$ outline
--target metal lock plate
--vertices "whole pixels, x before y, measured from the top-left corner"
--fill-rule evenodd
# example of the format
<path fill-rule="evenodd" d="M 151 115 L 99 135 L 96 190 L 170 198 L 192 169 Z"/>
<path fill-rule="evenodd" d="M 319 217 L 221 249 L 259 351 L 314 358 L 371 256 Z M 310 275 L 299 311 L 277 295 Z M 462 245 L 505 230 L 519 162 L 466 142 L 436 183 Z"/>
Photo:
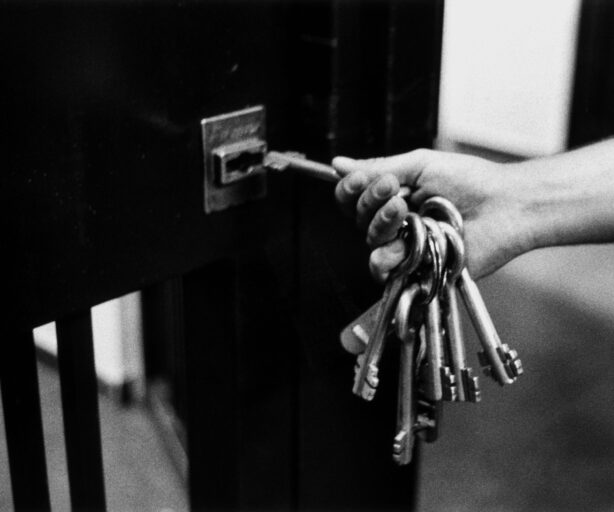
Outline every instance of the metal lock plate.
<path fill-rule="evenodd" d="M 266 197 L 266 173 L 262 164 L 267 151 L 265 119 L 265 110 L 262 105 L 201 120 L 204 164 L 204 209 L 206 213 L 218 211 L 253 200 Z"/>

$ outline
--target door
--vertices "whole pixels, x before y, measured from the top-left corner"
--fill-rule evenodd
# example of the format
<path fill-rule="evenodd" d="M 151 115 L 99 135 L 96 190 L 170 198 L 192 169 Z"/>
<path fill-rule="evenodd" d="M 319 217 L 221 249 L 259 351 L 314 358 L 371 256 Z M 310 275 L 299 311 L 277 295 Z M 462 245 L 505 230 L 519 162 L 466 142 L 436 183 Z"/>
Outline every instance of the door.
<path fill-rule="evenodd" d="M 396 468 L 389 457 L 394 428 L 396 379 L 394 361 L 384 360 L 386 379 L 375 403 L 366 405 L 351 395 L 354 359 L 340 349 L 338 331 L 377 298 L 380 291 L 369 279 L 364 236 L 336 210 L 331 185 L 285 174 L 267 176 L 267 197 L 211 214 L 203 212 L 203 174 L 200 119 L 257 105 L 266 107 L 268 148 L 298 150 L 325 162 L 334 155 L 371 156 L 431 145 L 435 134 L 442 9 L 441 0 L 406 2 L 119 2 L 79 3 L 57 0 L 46 2 L 4 2 L 0 36 L 7 51 L 2 92 L 8 150 L 6 184 L 13 192 L 8 199 L 14 273 L 7 286 L 15 300 L 9 321 L 24 330 L 138 288 L 172 299 L 172 336 L 148 336 L 150 373 L 173 381 L 174 401 L 186 431 L 191 506 L 195 509 L 397 510 L 409 508 L 416 498 L 415 467 Z"/>

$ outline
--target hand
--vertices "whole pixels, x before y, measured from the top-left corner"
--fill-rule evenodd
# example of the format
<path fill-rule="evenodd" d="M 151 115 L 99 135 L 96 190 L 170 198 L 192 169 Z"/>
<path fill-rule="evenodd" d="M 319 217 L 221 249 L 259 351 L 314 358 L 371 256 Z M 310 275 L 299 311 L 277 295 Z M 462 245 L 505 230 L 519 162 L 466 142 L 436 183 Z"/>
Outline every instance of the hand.
<path fill-rule="evenodd" d="M 336 185 L 336 198 L 343 210 L 356 218 L 358 226 L 367 230 L 367 242 L 373 249 L 370 259 L 370 269 L 376 279 L 384 281 L 391 270 L 401 262 L 406 255 L 404 244 L 394 237 L 408 212 L 408 206 L 404 200 L 395 196 L 401 185 L 410 186 L 411 192 L 408 202 L 410 207 L 416 210 L 424 200 L 432 196 L 442 196 L 453 202 L 462 214 L 465 224 L 465 241 L 469 272 L 476 279 L 491 273 L 518 255 L 530 249 L 531 234 L 523 220 L 522 181 L 517 179 L 511 164 L 500 164 L 476 157 L 423 149 L 385 158 L 357 160 L 337 156 L 332 163 L 336 170 L 345 177 Z"/>

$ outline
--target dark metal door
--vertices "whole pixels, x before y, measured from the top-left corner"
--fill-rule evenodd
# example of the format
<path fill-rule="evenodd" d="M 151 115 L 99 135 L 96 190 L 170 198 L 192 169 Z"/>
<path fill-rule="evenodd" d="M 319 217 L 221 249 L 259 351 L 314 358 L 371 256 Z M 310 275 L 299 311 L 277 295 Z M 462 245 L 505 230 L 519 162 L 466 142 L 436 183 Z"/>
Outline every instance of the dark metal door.
<path fill-rule="evenodd" d="M 367 156 L 431 145 L 435 132 L 442 6 L 440 1 L 397 2 L 5 2 L 1 9 L 3 135 L 8 149 L 3 173 L 11 270 L 7 294 L 15 299 L 6 320 L 13 333 L 23 333 L 35 325 L 74 314 L 110 298 L 174 279 L 182 323 L 175 337 L 177 405 L 187 430 L 190 495 L 193 509 L 277 509 L 281 510 L 406 509 L 415 499 L 415 468 L 395 468 L 390 459 L 394 411 L 394 367 L 377 403 L 367 406 L 351 395 L 353 358 L 343 353 L 337 339 L 339 328 L 375 300 L 379 291 L 367 276 L 367 254 L 362 235 L 336 211 L 331 186 L 292 176 L 270 176 L 267 198 L 210 215 L 203 213 L 200 119 L 258 104 L 267 108 L 267 141 L 271 149 L 297 149 L 323 161 L 338 153 Z"/>

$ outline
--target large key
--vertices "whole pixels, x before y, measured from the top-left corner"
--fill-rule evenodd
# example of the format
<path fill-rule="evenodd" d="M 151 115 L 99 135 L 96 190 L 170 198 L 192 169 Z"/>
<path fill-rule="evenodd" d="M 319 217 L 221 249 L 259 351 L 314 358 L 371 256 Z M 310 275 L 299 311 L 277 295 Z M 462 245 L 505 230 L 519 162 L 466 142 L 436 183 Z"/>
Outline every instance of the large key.
<path fill-rule="evenodd" d="M 478 288 L 465 266 L 457 281 L 457 287 L 460 292 L 483 349 L 478 355 L 486 374 L 502 385 L 512 383 L 523 371 L 522 364 L 515 350 L 511 350 L 507 344 L 502 344 Z M 440 197 L 432 197 L 423 203 L 420 209 L 420 213 L 435 212 L 444 220 L 454 226 L 461 243 L 463 230 L 462 217 L 455 206 L 450 201 Z"/>
<path fill-rule="evenodd" d="M 430 400 L 435 401 L 439 401 L 443 399 L 443 377 L 445 376 L 444 353 L 443 341 L 441 323 L 441 311 L 439 297 L 435 296 L 426 306 L 425 323 L 425 330 L 427 353 L 427 380 L 425 390 L 425 396 Z"/>
<path fill-rule="evenodd" d="M 471 368 L 467 367 L 465 346 L 462 331 L 460 313 L 455 286 L 456 281 L 465 265 L 465 255 L 464 244 L 459 244 L 460 237 L 456 236 L 455 228 L 443 221 L 439 226 L 446 235 L 449 244 L 448 253 L 447 279 L 442 294 L 442 312 L 445 336 L 451 357 L 451 364 L 456 380 L 458 401 L 466 401 L 477 402 L 481 400 L 481 394 L 478 377 L 473 375 Z"/>
<path fill-rule="evenodd" d="M 421 293 L 421 286 L 417 283 L 412 283 L 402 294 L 399 300 L 395 316 L 395 327 L 397 336 L 400 341 L 400 358 L 399 381 L 397 403 L 397 431 L 393 445 L 393 460 L 400 465 L 410 464 L 412 458 L 414 445 L 414 430 L 416 422 L 415 370 L 415 359 L 417 336 L 417 330 L 420 326 L 420 322 L 409 318 L 415 313 L 414 306 Z"/>
<path fill-rule="evenodd" d="M 501 385 L 513 383 L 518 376 L 523 373 L 522 364 L 516 351 L 510 349 L 508 345 L 502 344 L 492 320 L 477 286 L 465 266 L 462 270 L 457 281 L 457 287 L 465 304 L 468 313 L 483 349 L 479 356 L 486 375 L 491 377 Z M 458 233 L 454 231 L 445 234 L 451 239 L 456 238 L 455 243 L 462 244 L 462 239 Z"/>
<path fill-rule="evenodd" d="M 438 439 L 440 431 L 443 412 L 443 403 L 440 401 L 431 401 L 419 396 L 416 407 L 417 420 L 414 427 L 413 432 L 421 437 L 426 443 L 433 443 Z"/>
<path fill-rule="evenodd" d="M 374 329 L 377 319 L 378 312 L 380 307 L 380 301 L 378 301 L 344 328 L 340 334 L 340 340 L 342 345 L 347 352 L 354 354 L 359 354 L 363 353 L 368 343 L 369 338 Z"/>
<path fill-rule="evenodd" d="M 434 275 L 430 281 L 435 288 L 432 299 L 427 304 L 426 325 L 427 351 L 429 358 L 429 377 L 427 389 L 427 397 L 432 400 L 438 400 L 443 399 L 449 401 L 457 400 L 457 380 L 452 369 L 448 364 L 447 350 L 443 339 L 441 319 L 442 312 L 440 299 L 445 282 L 445 267 L 447 259 L 447 239 L 438 222 L 428 217 L 423 217 L 422 219 L 432 239 L 433 243 L 431 254 Z"/>
<path fill-rule="evenodd" d="M 414 272 L 421 264 L 426 244 L 426 230 L 418 215 L 410 212 L 406 220 L 403 237 L 412 243 L 407 257 L 388 278 L 380 304 L 377 319 L 373 333 L 370 338 L 364 354 L 359 356 L 355 373 L 353 393 L 368 401 L 374 398 L 379 381 L 379 364 L 383 351 L 389 327 L 396 309 L 399 297 L 404 288 L 406 276 Z"/>
<path fill-rule="evenodd" d="M 443 399 L 445 390 L 445 395 L 454 394 L 454 378 L 449 371 L 445 371 L 444 356 L 444 349 L 441 324 L 441 313 L 438 289 L 443 278 L 443 270 L 439 248 L 429 229 L 427 242 L 428 246 L 428 257 L 426 261 L 427 265 L 421 270 L 421 283 L 423 295 L 423 301 L 425 312 L 424 327 L 423 331 L 425 340 L 426 352 L 423 393 L 428 400 L 438 401 Z"/>

